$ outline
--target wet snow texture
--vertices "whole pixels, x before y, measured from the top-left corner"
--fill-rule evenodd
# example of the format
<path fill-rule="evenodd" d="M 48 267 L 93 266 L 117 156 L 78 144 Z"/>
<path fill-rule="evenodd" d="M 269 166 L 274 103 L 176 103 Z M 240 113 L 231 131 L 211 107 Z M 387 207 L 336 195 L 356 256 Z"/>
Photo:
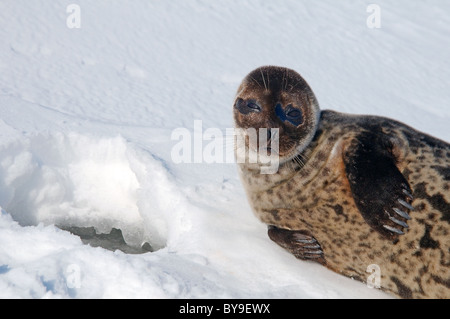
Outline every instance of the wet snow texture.
<path fill-rule="evenodd" d="M 0 298 L 301 298 L 379 298 L 387 295 L 313 264 L 298 261 L 271 242 L 266 235 L 266 228 L 252 215 L 233 164 L 174 164 L 171 158 L 171 131 L 182 126 L 193 131 L 194 120 L 202 120 L 203 128 L 232 128 L 231 105 L 239 82 L 251 69 L 268 64 L 287 66 L 300 72 L 312 86 L 323 109 L 329 108 L 344 112 L 381 115 L 395 118 L 442 139 L 450 140 L 450 93 L 449 89 L 450 4 L 440 1 L 378 1 L 381 10 L 381 29 L 369 29 L 366 24 L 368 3 L 357 1 L 240 0 L 108 1 L 73 1 L 80 6 L 81 29 L 69 29 L 66 24 L 68 1 L 24 0 L 0 1 L 0 189 Z M 144 242 L 150 242 L 159 251 L 141 255 L 131 255 L 83 245 L 79 238 L 55 227 L 95 227 L 98 232 L 109 233 L 113 227 L 121 230 L 128 245 L 138 247 Z"/>

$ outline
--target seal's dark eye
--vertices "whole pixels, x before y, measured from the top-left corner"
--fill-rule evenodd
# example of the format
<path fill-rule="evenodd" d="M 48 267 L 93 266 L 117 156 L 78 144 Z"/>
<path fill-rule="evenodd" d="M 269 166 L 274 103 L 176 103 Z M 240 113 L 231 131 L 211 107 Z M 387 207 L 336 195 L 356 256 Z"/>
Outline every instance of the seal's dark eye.
<path fill-rule="evenodd" d="M 255 102 L 250 101 L 247 103 L 247 107 L 257 112 L 261 111 L 261 107 Z"/>
<path fill-rule="evenodd" d="M 301 110 L 293 107 L 292 105 L 289 105 L 286 110 L 286 119 L 292 124 L 296 126 L 297 126 L 303 123 L 303 115 Z"/>
<path fill-rule="evenodd" d="M 257 113 L 261 112 L 262 108 L 259 105 L 255 100 L 248 100 L 244 101 L 243 99 L 238 99 L 236 102 L 235 106 L 238 110 L 240 113 L 245 115 L 251 113 Z"/>
<path fill-rule="evenodd" d="M 287 113 L 287 116 L 291 118 L 296 118 L 301 117 L 301 111 L 297 110 L 294 109 Z"/>

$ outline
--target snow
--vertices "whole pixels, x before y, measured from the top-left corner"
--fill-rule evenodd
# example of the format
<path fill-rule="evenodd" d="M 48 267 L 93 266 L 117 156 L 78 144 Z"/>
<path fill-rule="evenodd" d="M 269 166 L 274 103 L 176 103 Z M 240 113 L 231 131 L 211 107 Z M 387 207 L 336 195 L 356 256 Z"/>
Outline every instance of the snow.
<path fill-rule="evenodd" d="M 255 67 L 272 64 L 290 67 L 303 75 L 316 93 L 322 108 L 351 113 L 380 115 L 395 118 L 437 137 L 449 141 L 450 61 L 450 4 L 437 0 L 417 2 L 403 1 L 376 1 L 381 9 L 381 28 L 369 29 L 366 23 L 369 3 L 353 0 L 337 1 L 259 0 L 87 1 L 8 0 L 0 2 L 0 222 L 0 298 L 388 298 L 386 294 L 334 273 L 318 265 L 297 260 L 268 239 L 265 226 L 253 216 L 238 177 L 235 164 L 175 163 L 170 155 L 176 142 L 170 138 L 176 128 L 185 128 L 194 134 L 194 121 L 202 120 L 202 129 L 217 128 L 223 132 L 232 126 L 231 105 L 240 80 Z M 120 228 L 128 245 L 138 247 L 147 241 L 156 252 L 133 255 L 83 244 L 80 238 L 57 227 L 95 227 L 99 233 L 109 233 L 112 228 Z M 66 7 L 73 2 L 80 7 L 81 28 L 68 28 Z"/>

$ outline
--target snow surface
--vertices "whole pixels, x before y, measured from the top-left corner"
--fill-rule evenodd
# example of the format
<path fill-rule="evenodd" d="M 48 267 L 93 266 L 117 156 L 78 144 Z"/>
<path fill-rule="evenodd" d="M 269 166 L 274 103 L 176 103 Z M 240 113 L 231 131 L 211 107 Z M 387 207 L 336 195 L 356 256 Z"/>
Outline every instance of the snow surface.
<path fill-rule="evenodd" d="M 314 89 L 322 108 L 352 113 L 381 115 L 395 118 L 449 142 L 450 100 L 450 3 L 438 0 L 418 1 L 376 1 L 381 9 L 381 29 L 370 29 L 366 25 L 368 1 L 253 0 L 91 1 L 4 0 L 0 2 L 0 213 L 0 298 L 387 298 L 386 294 L 334 273 L 318 265 L 297 260 L 268 239 L 265 226 L 254 217 L 248 205 L 234 164 L 176 164 L 171 160 L 172 132 L 177 128 L 194 129 L 194 120 L 202 120 L 203 130 L 214 127 L 223 130 L 232 127 L 231 104 L 240 79 L 256 67 L 269 64 L 290 67 L 301 73 Z M 84 245 L 78 237 L 54 226 L 94 227 L 100 232 L 108 233 L 113 227 L 121 229 L 128 244 L 134 247 L 148 241 L 157 251 L 152 253 L 132 255 Z M 80 6 L 81 29 L 67 27 L 67 7 L 71 2 Z"/>

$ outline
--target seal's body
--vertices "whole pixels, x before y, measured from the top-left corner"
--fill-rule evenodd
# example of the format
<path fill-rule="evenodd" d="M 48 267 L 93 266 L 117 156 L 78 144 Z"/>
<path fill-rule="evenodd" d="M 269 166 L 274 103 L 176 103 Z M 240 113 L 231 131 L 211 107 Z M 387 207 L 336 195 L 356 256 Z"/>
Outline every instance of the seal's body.
<path fill-rule="evenodd" d="M 367 271 L 375 268 L 379 271 L 381 288 L 397 296 L 405 298 L 450 298 L 450 145 L 396 121 L 374 116 L 356 116 L 329 111 L 319 111 L 317 102 L 310 88 L 298 74 L 291 70 L 275 67 L 264 67 L 251 72 L 239 89 L 234 110 L 235 123 L 238 128 L 254 127 L 261 128 L 264 124 L 279 129 L 279 144 L 280 166 L 275 174 L 261 174 L 254 164 L 240 163 L 239 168 L 242 180 L 252 207 L 257 217 L 269 226 L 269 237 L 300 259 L 316 261 L 341 274 L 365 282 L 370 275 Z M 242 112 L 243 106 L 249 102 L 256 104 L 260 111 Z M 250 151 L 259 148 L 246 145 Z"/>

